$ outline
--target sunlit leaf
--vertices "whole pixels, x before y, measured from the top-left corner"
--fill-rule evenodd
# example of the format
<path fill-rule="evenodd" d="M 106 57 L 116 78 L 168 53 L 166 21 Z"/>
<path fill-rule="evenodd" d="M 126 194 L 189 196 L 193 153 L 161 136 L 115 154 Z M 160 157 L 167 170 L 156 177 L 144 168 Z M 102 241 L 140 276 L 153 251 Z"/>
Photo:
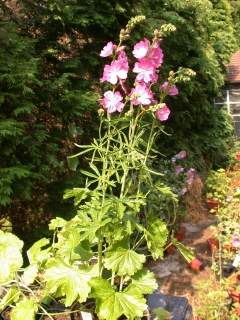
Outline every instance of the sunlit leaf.
<path fill-rule="evenodd" d="M 156 288 L 157 290 L 158 285 L 155 278 L 154 274 L 152 272 L 145 270 L 138 272 L 131 277 L 132 282 L 131 283 L 129 286 L 129 288 L 131 288 L 139 292 L 139 294 L 148 294 L 152 293 Z"/>
<path fill-rule="evenodd" d="M 21 282 L 28 286 L 29 285 L 33 283 L 37 275 L 38 271 L 38 269 L 36 265 L 31 265 L 26 268 L 25 269 L 23 274 L 21 278 Z"/>
<path fill-rule="evenodd" d="M 38 309 L 38 305 L 37 304 L 33 299 L 29 298 L 24 298 L 24 299 L 17 303 L 16 305 L 17 306 L 13 308 L 10 314 L 10 316 L 11 320 L 35 320 L 35 316 Z"/>
<path fill-rule="evenodd" d="M 27 251 L 27 255 L 30 262 L 32 264 L 42 263 L 43 261 L 48 259 L 49 256 L 49 252 L 50 248 L 44 249 L 42 248 L 45 247 L 50 243 L 49 239 L 45 238 L 43 238 L 33 244 L 31 248 Z"/>
<path fill-rule="evenodd" d="M 168 231 L 167 226 L 165 222 L 159 219 L 155 218 L 151 218 L 148 220 L 148 224 L 147 229 L 144 230 L 144 232 L 147 243 L 148 248 L 151 253 L 154 260 L 158 259 L 163 257 L 164 248 L 168 238 Z"/>
<path fill-rule="evenodd" d="M 3 283 L 13 279 L 14 277 L 15 272 L 22 266 L 23 261 L 21 251 L 23 246 L 23 242 L 20 240 L 14 235 L 10 233 L 4 233 L 4 232 L 0 230 L 0 283 Z"/>
<path fill-rule="evenodd" d="M 96 311 L 99 319 L 105 320 L 116 320 L 124 314 L 128 319 L 134 319 L 137 317 L 142 317 L 144 312 L 147 308 L 146 302 L 144 298 L 136 293 L 135 294 L 127 290 L 121 292 L 117 292 L 113 289 L 108 281 L 100 278 L 96 278 L 91 280 L 91 285 L 92 289 L 91 296 L 96 299 Z"/>
<path fill-rule="evenodd" d="M 134 251 L 133 250 L 121 247 L 119 247 L 114 250 L 107 253 L 104 262 L 106 268 L 113 271 L 117 274 L 120 275 L 132 275 L 142 268 L 143 264 L 144 263 L 146 258 L 143 254 L 139 254 Z"/>
<path fill-rule="evenodd" d="M 92 276 L 91 270 L 87 269 L 81 269 L 77 267 L 71 266 L 66 264 L 60 260 L 54 258 L 50 263 L 45 272 L 44 278 L 48 292 L 56 297 L 65 297 L 64 302 L 65 306 L 67 307 L 72 305 L 74 301 L 85 302 L 91 289 L 89 285 L 89 281 Z"/>
<path fill-rule="evenodd" d="M 13 303 L 18 301 L 19 297 L 21 294 L 21 292 L 18 287 L 16 287 L 12 286 L 4 296 L 1 300 L 0 303 L 0 311 L 4 310 L 5 308 Z"/>

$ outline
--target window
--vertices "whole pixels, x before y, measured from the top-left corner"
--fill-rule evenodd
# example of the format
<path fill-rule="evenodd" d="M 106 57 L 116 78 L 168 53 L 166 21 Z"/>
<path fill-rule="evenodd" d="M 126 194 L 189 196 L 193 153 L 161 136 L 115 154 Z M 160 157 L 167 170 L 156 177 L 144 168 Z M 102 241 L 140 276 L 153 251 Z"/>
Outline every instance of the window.
<path fill-rule="evenodd" d="M 222 91 L 222 95 L 216 98 L 215 99 L 214 104 L 217 106 L 227 106 L 228 111 L 229 111 L 233 116 L 236 115 L 240 116 L 240 88 L 238 89 L 230 89 L 224 90 Z"/>
<path fill-rule="evenodd" d="M 240 86 L 238 90 L 238 88 L 232 88 L 224 90 L 222 92 L 221 96 L 217 97 L 214 102 L 215 106 L 221 107 L 222 106 L 226 106 L 229 113 L 232 115 L 234 128 L 235 128 L 235 132 L 237 136 L 240 136 Z"/>

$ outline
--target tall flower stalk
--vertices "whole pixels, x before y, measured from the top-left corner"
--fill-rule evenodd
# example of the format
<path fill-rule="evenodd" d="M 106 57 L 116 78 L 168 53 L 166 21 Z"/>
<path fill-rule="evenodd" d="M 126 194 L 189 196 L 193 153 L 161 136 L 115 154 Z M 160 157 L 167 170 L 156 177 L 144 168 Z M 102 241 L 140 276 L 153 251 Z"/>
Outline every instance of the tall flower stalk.
<path fill-rule="evenodd" d="M 7 266 L 5 274 L 0 273 L 0 285 L 5 284 L 9 290 L 2 305 L 14 304 L 13 315 L 25 310 L 26 315 L 32 314 L 31 320 L 42 307 L 42 301 L 58 299 L 67 307 L 73 306 L 77 301 L 85 311 L 90 304 L 99 319 L 116 320 L 123 316 L 130 319 L 141 318 L 147 308 L 145 296 L 158 287 L 153 274 L 144 268 L 147 253 L 154 259 L 162 258 L 169 239 L 167 222 L 162 218 L 161 213 L 146 210 L 151 192 L 171 194 L 171 190 L 164 185 L 155 183 L 155 177 L 161 177 L 162 173 L 153 168 L 152 163 L 157 154 L 155 147 L 156 138 L 163 132 L 163 123 L 168 120 L 171 110 L 164 101 L 167 96 L 178 95 L 177 80 L 188 80 L 192 74 L 191 70 L 180 69 L 176 72 L 170 72 L 168 79 L 162 80 L 161 71 L 164 55 L 160 45 L 162 33 L 174 29 L 166 26 L 155 32 L 152 41 L 144 38 L 133 46 L 131 58 L 128 57 L 125 43 L 135 25 L 143 20 L 141 16 L 132 19 L 125 29 L 121 30 L 119 43 L 108 42 L 100 53 L 101 58 L 109 60 L 103 69 L 103 73 L 100 81 L 106 89 L 99 101 L 99 113 L 100 119 L 99 136 L 90 145 L 79 145 L 80 151 L 76 156 L 87 156 L 89 160 L 89 169 L 80 171 L 87 176 L 85 187 L 66 190 L 65 199 L 74 198 L 77 211 L 76 216 L 68 221 L 58 218 L 51 221 L 50 229 L 54 231 L 54 240 L 52 244 L 45 238 L 34 244 L 28 252 L 30 266 L 20 271 L 23 276 L 16 276 L 16 272 L 22 265 L 21 249 L 23 243 L 14 237 L 15 249 L 13 253 L 18 263 L 14 263 L 10 255 L 9 235 L 0 234 L 0 245 L 3 241 L 5 250 L 0 259 Z M 30 285 L 40 284 L 38 299 L 32 294 L 26 297 L 25 292 L 26 283 Z M 142 250 L 142 243 L 148 252 Z M 23 317 L 16 320 L 26 320 Z"/>

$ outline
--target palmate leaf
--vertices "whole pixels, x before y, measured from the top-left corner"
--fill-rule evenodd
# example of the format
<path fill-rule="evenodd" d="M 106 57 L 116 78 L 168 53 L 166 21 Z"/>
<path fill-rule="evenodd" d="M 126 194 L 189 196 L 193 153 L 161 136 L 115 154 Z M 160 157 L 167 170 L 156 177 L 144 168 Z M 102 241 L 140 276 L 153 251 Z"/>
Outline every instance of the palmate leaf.
<path fill-rule="evenodd" d="M 75 198 L 74 199 L 74 205 L 77 206 L 85 199 L 87 198 L 90 192 L 91 191 L 87 188 L 72 188 L 74 189 L 66 190 L 63 197 L 63 199 Z"/>
<path fill-rule="evenodd" d="M 155 217 L 150 217 L 148 220 L 148 225 L 147 229 L 144 229 L 144 232 L 147 243 L 148 248 L 151 253 L 154 260 L 158 259 L 163 257 L 164 248 L 168 238 L 168 231 L 167 226 L 165 222 L 159 219 L 153 218 Z"/>
<path fill-rule="evenodd" d="M 13 308 L 10 314 L 10 316 L 11 320 L 35 320 L 35 316 L 38 309 L 38 306 L 36 302 L 32 299 L 24 298 L 24 299 L 17 303 L 16 307 Z"/>
<path fill-rule="evenodd" d="M 158 308 L 153 309 L 152 314 L 153 312 L 153 320 L 171 320 L 172 318 L 171 314 L 166 310 L 160 307 Z"/>
<path fill-rule="evenodd" d="M 21 282 L 25 285 L 27 285 L 27 286 L 33 283 L 37 276 L 38 272 L 38 267 L 35 265 L 30 265 L 26 268 L 25 268 L 24 272 L 21 278 Z"/>
<path fill-rule="evenodd" d="M 10 233 L 4 233 L 4 232 L 0 230 L 0 284 L 6 282 L 10 280 L 14 277 L 15 272 L 22 266 L 23 262 L 21 251 L 23 246 L 23 242 L 20 240 L 14 235 Z"/>
<path fill-rule="evenodd" d="M 49 230 L 55 230 L 61 228 L 62 228 L 66 225 L 67 221 L 60 217 L 55 217 L 57 218 L 52 219 L 49 224 Z"/>
<path fill-rule="evenodd" d="M 49 258 L 49 254 L 50 248 L 43 249 L 43 247 L 47 246 L 50 242 L 49 239 L 45 238 L 42 238 L 33 244 L 31 248 L 27 251 L 27 255 L 30 263 L 32 264 L 36 264 L 40 263 L 40 264 L 44 261 L 45 261 Z"/>
<path fill-rule="evenodd" d="M 58 249 L 57 254 L 59 257 L 63 257 L 64 261 L 69 262 L 71 262 L 75 260 L 82 260 L 87 261 L 91 258 L 93 254 L 91 250 L 89 242 L 87 240 L 81 241 L 81 238 L 80 229 L 75 226 L 71 226 L 64 228 L 58 235 L 58 243 L 54 246 Z"/>
<path fill-rule="evenodd" d="M 157 290 L 158 285 L 156 281 L 155 277 L 153 273 L 147 270 L 142 270 L 133 275 L 131 279 L 132 281 L 131 283 L 128 287 L 128 288 L 137 292 L 140 294 L 151 294 L 156 288 Z"/>
<path fill-rule="evenodd" d="M 106 255 L 104 262 L 106 268 L 113 271 L 118 275 L 122 276 L 123 275 L 130 275 L 130 276 L 134 274 L 139 270 L 141 269 L 146 259 L 144 255 L 136 253 L 136 252 L 130 249 L 125 248 L 121 247 L 117 247 L 115 250 L 109 251 Z"/>
<path fill-rule="evenodd" d="M 0 303 L 0 311 L 4 310 L 5 308 L 13 303 L 18 301 L 19 297 L 21 294 L 20 288 L 12 286 L 4 296 L 1 300 Z"/>
<path fill-rule="evenodd" d="M 89 285 L 89 281 L 93 275 L 90 269 L 81 269 L 68 265 L 59 259 L 53 259 L 49 264 L 44 275 L 44 279 L 46 283 L 46 287 L 50 294 L 54 295 L 56 297 L 65 297 L 64 302 L 66 307 L 70 306 L 76 299 L 80 302 L 85 302 L 91 289 Z"/>
<path fill-rule="evenodd" d="M 96 299 L 96 311 L 99 319 L 104 320 L 117 320 L 120 316 L 125 315 L 129 319 L 134 319 L 137 317 L 142 317 L 144 312 L 147 308 L 146 301 L 143 296 L 139 295 L 138 292 L 134 293 L 134 291 L 127 288 L 121 292 L 117 292 L 111 286 L 108 281 L 100 278 L 96 278 L 91 280 L 91 284 L 92 290 L 91 296 Z"/>

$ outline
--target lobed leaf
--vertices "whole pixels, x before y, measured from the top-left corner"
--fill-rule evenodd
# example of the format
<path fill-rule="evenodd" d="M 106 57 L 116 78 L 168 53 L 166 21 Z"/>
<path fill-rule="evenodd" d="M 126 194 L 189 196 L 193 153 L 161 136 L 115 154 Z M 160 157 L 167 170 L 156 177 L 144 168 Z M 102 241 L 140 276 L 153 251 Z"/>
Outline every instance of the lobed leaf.
<path fill-rule="evenodd" d="M 46 270 L 44 275 L 44 279 L 46 283 L 47 290 L 56 297 L 65 297 L 64 304 L 66 307 L 70 306 L 77 300 L 80 302 L 85 302 L 91 289 L 89 284 L 89 280 L 91 279 L 93 275 L 90 269 L 80 269 L 74 266 L 70 266 L 59 259 L 55 259 L 50 262 L 49 266 Z"/>
<path fill-rule="evenodd" d="M 132 250 L 121 247 L 117 247 L 115 251 L 109 251 L 106 255 L 104 262 L 105 266 L 108 270 L 112 270 L 114 272 L 118 275 L 122 276 L 123 275 L 132 275 L 142 268 L 144 262 L 145 262 L 146 258 L 143 254 L 139 254 Z"/>

